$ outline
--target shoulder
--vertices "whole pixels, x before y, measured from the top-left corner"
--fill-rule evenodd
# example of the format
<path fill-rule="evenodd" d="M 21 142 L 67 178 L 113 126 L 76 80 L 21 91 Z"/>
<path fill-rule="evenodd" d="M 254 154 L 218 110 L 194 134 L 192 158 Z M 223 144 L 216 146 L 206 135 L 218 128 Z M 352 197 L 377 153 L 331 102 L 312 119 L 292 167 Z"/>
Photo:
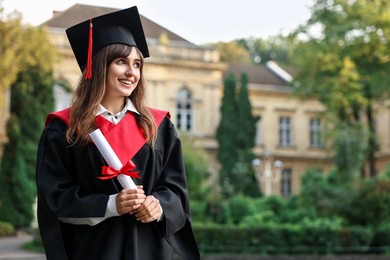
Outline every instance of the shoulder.
<path fill-rule="evenodd" d="M 61 120 L 68 125 L 69 124 L 70 112 L 70 108 L 67 108 L 65 109 L 51 113 L 46 117 L 45 126 L 46 126 L 52 122 L 53 120 L 57 118 Z"/>
<path fill-rule="evenodd" d="M 170 113 L 168 111 L 162 110 L 157 109 L 149 107 L 149 110 L 153 116 L 157 125 L 161 125 L 160 124 L 167 116 L 168 120 L 170 117 Z"/>

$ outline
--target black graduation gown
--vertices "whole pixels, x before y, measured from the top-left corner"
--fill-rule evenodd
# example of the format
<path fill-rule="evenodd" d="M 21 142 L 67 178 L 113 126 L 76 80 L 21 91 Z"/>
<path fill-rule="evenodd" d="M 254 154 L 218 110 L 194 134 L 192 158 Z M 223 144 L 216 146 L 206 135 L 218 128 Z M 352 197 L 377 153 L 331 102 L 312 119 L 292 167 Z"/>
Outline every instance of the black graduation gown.
<path fill-rule="evenodd" d="M 43 131 L 38 148 L 37 169 L 36 176 L 38 196 L 38 204 L 37 211 L 39 227 L 46 254 L 47 260 L 76 259 L 84 260 L 91 259 L 114 260 L 118 259 L 134 260 L 171 259 L 172 248 L 184 259 L 199 259 L 199 252 L 193 234 L 190 222 L 190 208 L 180 142 L 175 129 L 168 117 L 163 116 L 159 125 L 156 146 L 152 147 L 145 143 L 135 153 L 131 158 L 140 173 L 141 178 L 133 181 L 138 185 L 142 184 L 146 194 L 155 196 L 159 200 L 164 211 L 164 219 L 159 222 L 143 223 L 139 222 L 132 216 L 127 214 L 109 218 L 94 226 L 68 224 L 61 222 L 58 218 L 75 218 L 104 217 L 109 195 L 119 192 L 122 188 L 117 179 L 103 180 L 97 178 L 101 173 L 102 166 L 107 164 L 94 144 L 90 144 L 84 147 L 70 146 L 65 142 L 65 132 L 68 125 L 62 120 L 54 116 Z M 127 134 L 123 139 L 132 138 L 133 129 L 128 129 Z M 129 116 L 134 117 L 133 113 L 128 113 L 125 118 Z M 117 125 L 127 121 L 122 119 Z M 110 131 L 116 131 L 114 126 Z"/>

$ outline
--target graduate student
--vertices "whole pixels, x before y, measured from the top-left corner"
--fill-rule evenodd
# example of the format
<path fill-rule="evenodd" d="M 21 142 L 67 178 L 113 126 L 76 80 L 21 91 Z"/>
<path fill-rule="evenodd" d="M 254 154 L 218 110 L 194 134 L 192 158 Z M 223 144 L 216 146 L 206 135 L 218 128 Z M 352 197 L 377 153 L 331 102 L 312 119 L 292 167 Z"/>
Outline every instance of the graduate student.
<path fill-rule="evenodd" d="M 70 259 L 81 260 L 157 260 L 172 259 L 173 250 L 184 259 L 199 259 L 199 251 L 191 228 L 189 199 L 180 141 L 167 112 L 146 107 L 144 100 L 146 88 L 143 72 L 144 59 L 150 55 L 148 49 L 138 11 L 136 7 L 131 8 L 89 19 L 66 30 L 68 38 L 82 74 L 74 94 L 71 107 L 48 115 L 38 148 L 36 177 L 38 196 L 38 223 L 47 259 L 52 260 Z M 88 134 L 99 128 L 123 165 L 130 165 L 133 179 L 138 188 L 123 188 L 116 177 L 108 176 L 106 171 L 101 171 L 108 165 Z"/>

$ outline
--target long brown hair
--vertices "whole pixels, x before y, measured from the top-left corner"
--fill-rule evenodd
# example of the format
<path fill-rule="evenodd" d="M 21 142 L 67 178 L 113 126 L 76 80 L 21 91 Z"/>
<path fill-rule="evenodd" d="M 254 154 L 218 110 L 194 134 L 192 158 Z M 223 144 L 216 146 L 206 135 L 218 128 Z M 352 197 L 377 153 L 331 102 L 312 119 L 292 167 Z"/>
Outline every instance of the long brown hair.
<path fill-rule="evenodd" d="M 122 57 L 127 57 L 131 52 L 134 47 L 141 59 L 140 78 L 137 86 L 130 96 L 130 98 L 134 104 L 135 108 L 139 111 L 140 115 L 136 117 L 137 123 L 143 131 L 147 141 L 151 146 L 155 143 L 157 131 L 156 123 L 152 114 L 145 104 L 145 89 L 146 85 L 143 74 L 143 67 L 144 61 L 142 53 L 135 47 L 122 44 L 113 44 L 105 47 L 100 50 L 93 56 L 92 77 L 89 81 L 85 79 L 85 69 L 79 81 L 73 96 L 70 117 L 70 124 L 66 134 L 67 141 L 72 145 L 78 144 L 82 146 L 88 144 L 91 140 L 89 134 L 97 128 L 95 121 L 96 113 L 105 93 L 106 83 L 106 75 L 108 67 L 115 58 Z"/>

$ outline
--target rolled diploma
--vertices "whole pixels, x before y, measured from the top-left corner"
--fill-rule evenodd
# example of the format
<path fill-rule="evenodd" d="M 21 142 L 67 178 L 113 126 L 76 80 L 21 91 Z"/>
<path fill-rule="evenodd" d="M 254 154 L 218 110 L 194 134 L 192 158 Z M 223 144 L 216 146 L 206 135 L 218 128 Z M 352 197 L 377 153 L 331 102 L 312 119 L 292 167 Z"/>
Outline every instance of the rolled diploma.
<path fill-rule="evenodd" d="M 97 129 L 91 133 L 90 136 L 93 141 L 104 158 L 110 167 L 114 168 L 115 170 L 119 170 L 121 169 L 123 165 L 104 136 L 100 130 L 101 129 Z M 124 189 L 125 188 L 137 189 L 137 187 L 133 181 L 131 177 L 123 174 L 119 174 L 117 177 L 118 180 Z"/>

